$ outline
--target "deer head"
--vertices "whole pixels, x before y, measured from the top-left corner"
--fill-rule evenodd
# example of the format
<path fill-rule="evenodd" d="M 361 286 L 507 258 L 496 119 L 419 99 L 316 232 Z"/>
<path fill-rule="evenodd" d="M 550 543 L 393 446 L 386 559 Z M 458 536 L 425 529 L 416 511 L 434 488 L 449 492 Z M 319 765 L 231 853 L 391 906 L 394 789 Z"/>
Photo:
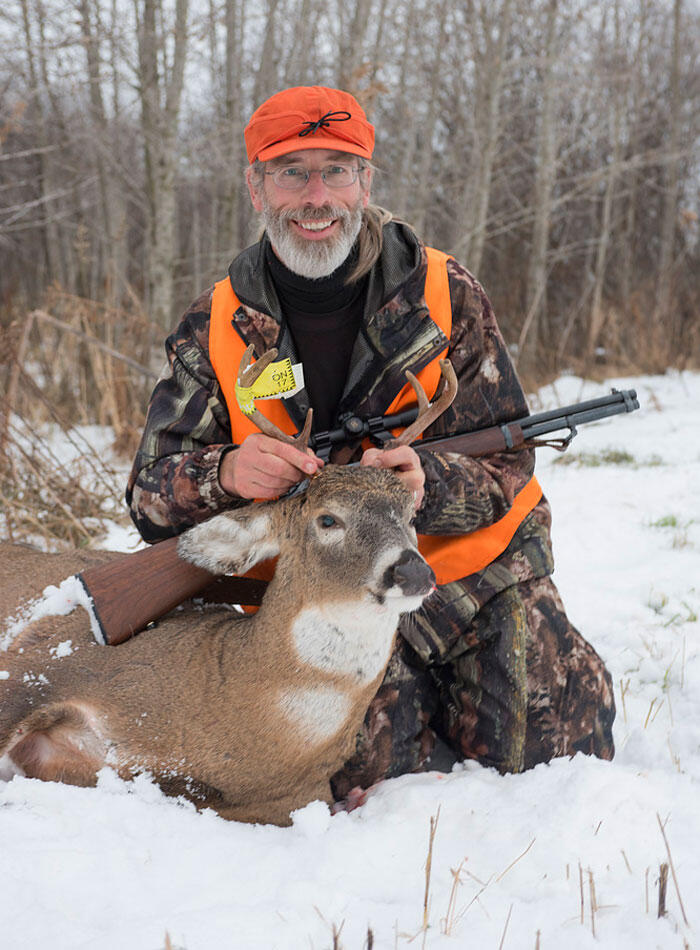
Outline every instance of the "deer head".
<path fill-rule="evenodd" d="M 328 466 L 312 480 L 304 494 L 271 503 L 262 503 L 222 514 L 190 530 L 180 539 L 178 550 L 183 558 L 214 573 L 244 573 L 260 561 L 279 555 L 283 574 L 298 573 L 297 580 L 306 591 L 313 584 L 319 598 L 343 599 L 363 593 L 370 602 L 384 604 L 394 599 L 401 610 L 414 610 L 435 584 L 434 574 L 417 551 L 415 532 L 412 527 L 413 499 L 394 473 L 386 470 L 357 467 Z M 458 387 L 452 364 L 447 360 L 441 360 L 441 385 L 432 404 L 414 374 L 406 373 L 419 399 L 419 416 L 391 445 L 409 444 L 452 403 Z M 238 376 L 240 385 L 251 386 L 261 372 L 278 354 L 274 347 L 251 367 L 252 350 L 249 346 L 240 364 Z M 262 431 L 273 438 L 306 446 L 311 422 L 310 412 L 303 430 L 294 440 L 254 409 L 251 416 Z"/>
<path fill-rule="evenodd" d="M 178 550 L 183 558 L 214 573 L 243 573 L 262 560 L 279 556 L 275 577 L 285 585 L 297 585 L 306 598 L 320 604 L 353 600 L 386 607 L 393 605 L 397 613 L 415 609 L 435 585 L 434 574 L 417 550 L 413 522 L 413 497 L 391 470 L 329 465 L 311 480 L 306 492 L 288 499 L 264 503 L 221 514 L 189 530 L 180 540 Z"/>

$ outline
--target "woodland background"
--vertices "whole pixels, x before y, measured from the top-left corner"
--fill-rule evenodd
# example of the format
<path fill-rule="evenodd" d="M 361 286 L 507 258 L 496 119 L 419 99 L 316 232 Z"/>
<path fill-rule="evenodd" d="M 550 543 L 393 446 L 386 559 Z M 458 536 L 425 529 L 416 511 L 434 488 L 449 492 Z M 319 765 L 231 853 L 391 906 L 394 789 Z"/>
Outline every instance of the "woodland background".
<path fill-rule="evenodd" d="M 377 129 L 375 200 L 414 225 L 427 241 L 458 256 L 484 283 L 521 374 L 530 388 L 566 370 L 583 375 L 657 372 L 700 363 L 700 6 L 693 0 L 188 0 L 4 0 L 0 14 L 0 372 L 4 400 L 0 420 L 0 501 L 15 505 L 18 465 L 40 484 L 56 465 L 37 456 L 38 422 L 110 424 L 123 453 L 132 452 L 149 392 L 163 358 L 162 339 L 190 301 L 223 273 L 234 254 L 257 238 L 258 226 L 245 191 L 243 129 L 255 106 L 282 86 L 317 83 L 348 88 L 361 100 Z M 79 523 L 83 516 L 56 486 L 55 491 Z"/>

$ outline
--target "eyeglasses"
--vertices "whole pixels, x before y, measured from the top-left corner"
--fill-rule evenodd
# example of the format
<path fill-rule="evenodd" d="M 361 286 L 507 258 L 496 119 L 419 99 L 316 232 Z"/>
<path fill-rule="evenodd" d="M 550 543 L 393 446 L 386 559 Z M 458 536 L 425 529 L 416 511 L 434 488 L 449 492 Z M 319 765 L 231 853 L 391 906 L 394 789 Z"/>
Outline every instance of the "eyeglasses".
<path fill-rule="evenodd" d="M 312 174 L 318 173 L 326 186 L 332 189 L 340 189 L 348 187 L 357 180 L 360 170 L 355 164 L 349 165 L 338 163 L 333 163 L 318 169 L 309 169 L 300 165 L 291 165 L 281 166 L 264 174 L 272 176 L 275 185 L 282 189 L 293 191 L 300 191 L 307 185 Z"/>

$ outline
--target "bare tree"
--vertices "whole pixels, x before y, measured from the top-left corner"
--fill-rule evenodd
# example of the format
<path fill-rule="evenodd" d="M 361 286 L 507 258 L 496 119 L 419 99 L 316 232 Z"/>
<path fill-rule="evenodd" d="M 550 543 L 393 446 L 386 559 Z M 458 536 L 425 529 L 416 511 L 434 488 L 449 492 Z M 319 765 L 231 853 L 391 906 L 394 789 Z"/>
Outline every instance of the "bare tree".
<path fill-rule="evenodd" d="M 432 203 L 431 173 L 434 160 L 435 140 L 439 111 L 439 93 L 441 81 L 442 65 L 440 57 L 435 56 L 426 77 L 428 109 L 425 121 L 422 125 L 415 172 L 414 210 L 412 220 L 417 230 L 422 234 L 426 229 L 426 223 L 430 215 L 430 207 Z M 448 13 L 451 5 L 450 0 L 441 0 L 437 8 L 437 49 L 443 49 L 446 41 Z"/>
<path fill-rule="evenodd" d="M 238 242 L 239 196 L 244 185 L 240 169 L 244 166 L 243 139 L 243 98 L 241 77 L 243 56 L 242 39 L 243 3 L 239 0 L 225 0 L 225 120 L 223 132 L 225 140 L 225 148 L 227 176 L 223 210 L 223 226 L 222 230 L 223 242 L 217 249 L 232 253 Z"/>
<path fill-rule="evenodd" d="M 425 240 L 457 255 L 486 285 L 509 343 L 520 340 L 520 368 L 532 373 L 566 364 L 585 372 L 599 343 L 614 360 L 642 369 L 686 359 L 700 330 L 696 183 L 700 118 L 700 14 L 692 5 L 662 0 L 584 4 L 577 0 L 358 0 L 349 4 L 340 0 L 206 0 L 189 32 L 187 0 L 7 0 L 1 6 L 0 93 L 0 324 L 6 325 L 19 307 L 36 307 L 52 286 L 140 312 L 142 304 L 164 326 L 207 284 L 222 275 L 230 257 L 259 232 L 245 195 L 243 130 L 255 106 L 286 84 L 342 84 L 358 95 L 376 126 L 375 199 L 414 225 Z M 116 345 L 131 334 L 113 321 Z"/>
<path fill-rule="evenodd" d="M 475 87 L 473 129 L 475 144 L 473 152 L 472 173 L 467 177 L 461 201 L 461 212 L 457 219 L 464 230 L 468 218 L 469 226 L 455 241 L 455 252 L 465 257 L 471 269 L 479 274 L 485 243 L 492 181 L 502 127 L 501 96 L 507 70 L 507 52 L 512 21 L 513 0 L 502 0 L 496 5 L 480 0 L 476 9 L 471 0 L 467 4 Z"/>
<path fill-rule="evenodd" d="M 30 5 L 31 0 L 21 0 L 22 28 L 29 84 L 28 92 L 32 103 L 32 111 L 36 118 L 36 134 L 39 200 L 45 215 L 45 224 L 43 228 L 43 246 L 46 264 L 51 279 L 60 281 L 64 286 L 67 282 L 67 273 L 64 266 L 63 249 L 57 218 L 53 211 L 61 191 L 54 165 L 55 151 L 49 131 L 51 106 L 47 81 L 47 70 L 45 64 L 45 47 L 42 36 L 44 17 L 41 7 Z"/>
<path fill-rule="evenodd" d="M 124 188 L 118 177 L 119 141 L 113 134 L 114 126 L 108 115 L 103 93 L 102 58 L 101 46 L 106 38 L 99 17 L 99 7 L 88 0 L 78 0 L 82 44 L 85 53 L 90 129 L 87 137 L 91 147 L 98 185 L 100 218 L 92 224 L 97 235 L 94 256 L 101 265 L 93 281 L 91 296 L 98 295 L 97 286 L 106 278 L 108 300 L 117 306 L 123 298 L 127 281 L 126 217 L 127 213 Z"/>
<path fill-rule="evenodd" d="M 164 327 L 171 323 L 174 299 L 173 280 L 174 259 L 177 253 L 177 216 L 176 185 L 179 148 L 177 137 L 183 86 L 185 60 L 188 46 L 188 0 L 176 0 L 174 20 L 171 31 L 167 29 L 163 9 L 157 0 L 135 0 L 138 48 L 138 74 L 145 167 L 148 217 L 147 226 L 147 304 L 154 319 Z M 171 32 L 173 42 L 167 42 Z"/>
<path fill-rule="evenodd" d="M 611 148 L 611 152 L 604 178 L 604 188 L 601 213 L 600 232 L 597 243 L 593 290 L 588 327 L 587 354 L 589 360 L 593 353 L 605 320 L 603 307 L 604 285 L 608 261 L 608 255 L 612 237 L 612 211 L 617 181 L 620 172 L 619 168 L 622 146 L 622 113 L 623 103 L 619 88 L 620 82 L 620 44 L 621 36 L 619 0 L 614 1 L 614 35 L 611 67 L 603 73 L 607 79 L 607 86 L 611 100 L 608 108 Z"/>
<path fill-rule="evenodd" d="M 526 295 L 526 314 L 518 343 L 518 366 L 528 372 L 533 372 L 541 361 L 542 325 L 546 314 L 547 296 L 549 232 L 552 209 L 552 200 L 556 171 L 557 130 L 555 125 L 557 100 L 556 89 L 556 32 L 558 9 L 558 0 L 548 0 L 546 14 L 544 44 L 541 51 L 541 67 L 540 90 L 542 103 L 539 120 L 535 161 L 534 202 L 534 216 Z"/>
<path fill-rule="evenodd" d="M 674 0 L 672 42 L 669 76 L 669 159 L 666 164 L 665 171 L 663 210 L 661 223 L 656 302 L 654 317 L 655 324 L 663 323 L 671 351 L 679 344 L 680 327 L 672 299 L 672 284 L 674 265 L 674 250 L 678 211 L 680 167 L 681 118 L 680 71 L 682 17 L 682 0 Z"/>

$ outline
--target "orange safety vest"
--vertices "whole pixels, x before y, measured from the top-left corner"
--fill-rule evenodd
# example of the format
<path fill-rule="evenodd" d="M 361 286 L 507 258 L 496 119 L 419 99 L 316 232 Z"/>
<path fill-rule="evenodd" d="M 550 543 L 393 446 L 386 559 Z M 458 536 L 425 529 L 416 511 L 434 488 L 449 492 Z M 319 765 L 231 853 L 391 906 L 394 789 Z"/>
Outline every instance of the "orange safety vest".
<path fill-rule="evenodd" d="M 482 570 L 504 552 L 523 520 L 534 508 L 542 496 L 542 489 L 533 476 L 515 497 L 513 504 L 507 513 L 495 523 L 465 535 L 448 536 L 418 534 L 418 548 L 434 570 L 438 584 L 446 584 Z M 225 399 L 230 418 L 233 443 L 240 444 L 248 435 L 259 431 L 255 424 L 239 409 L 235 394 L 236 372 L 247 345 L 232 325 L 232 317 L 241 305 L 228 278 L 215 284 L 212 298 L 209 340 L 210 358 Z M 431 319 L 440 327 L 448 341 L 451 335 L 452 316 L 446 263 L 449 256 L 432 248 L 426 248 L 428 261 L 425 289 L 425 298 Z M 257 405 L 258 410 L 284 432 L 291 435 L 296 434 L 297 428 L 286 410 L 282 399 L 260 401 Z M 423 369 L 416 374 L 428 397 L 434 397 L 440 378 L 439 360 L 447 355 L 446 348 Z M 415 393 L 408 382 L 388 407 L 386 413 L 396 413 L 415 404 Z M 269 580 L 273 569 L 267 563 L 252 569 L 251 575 Z"/>

